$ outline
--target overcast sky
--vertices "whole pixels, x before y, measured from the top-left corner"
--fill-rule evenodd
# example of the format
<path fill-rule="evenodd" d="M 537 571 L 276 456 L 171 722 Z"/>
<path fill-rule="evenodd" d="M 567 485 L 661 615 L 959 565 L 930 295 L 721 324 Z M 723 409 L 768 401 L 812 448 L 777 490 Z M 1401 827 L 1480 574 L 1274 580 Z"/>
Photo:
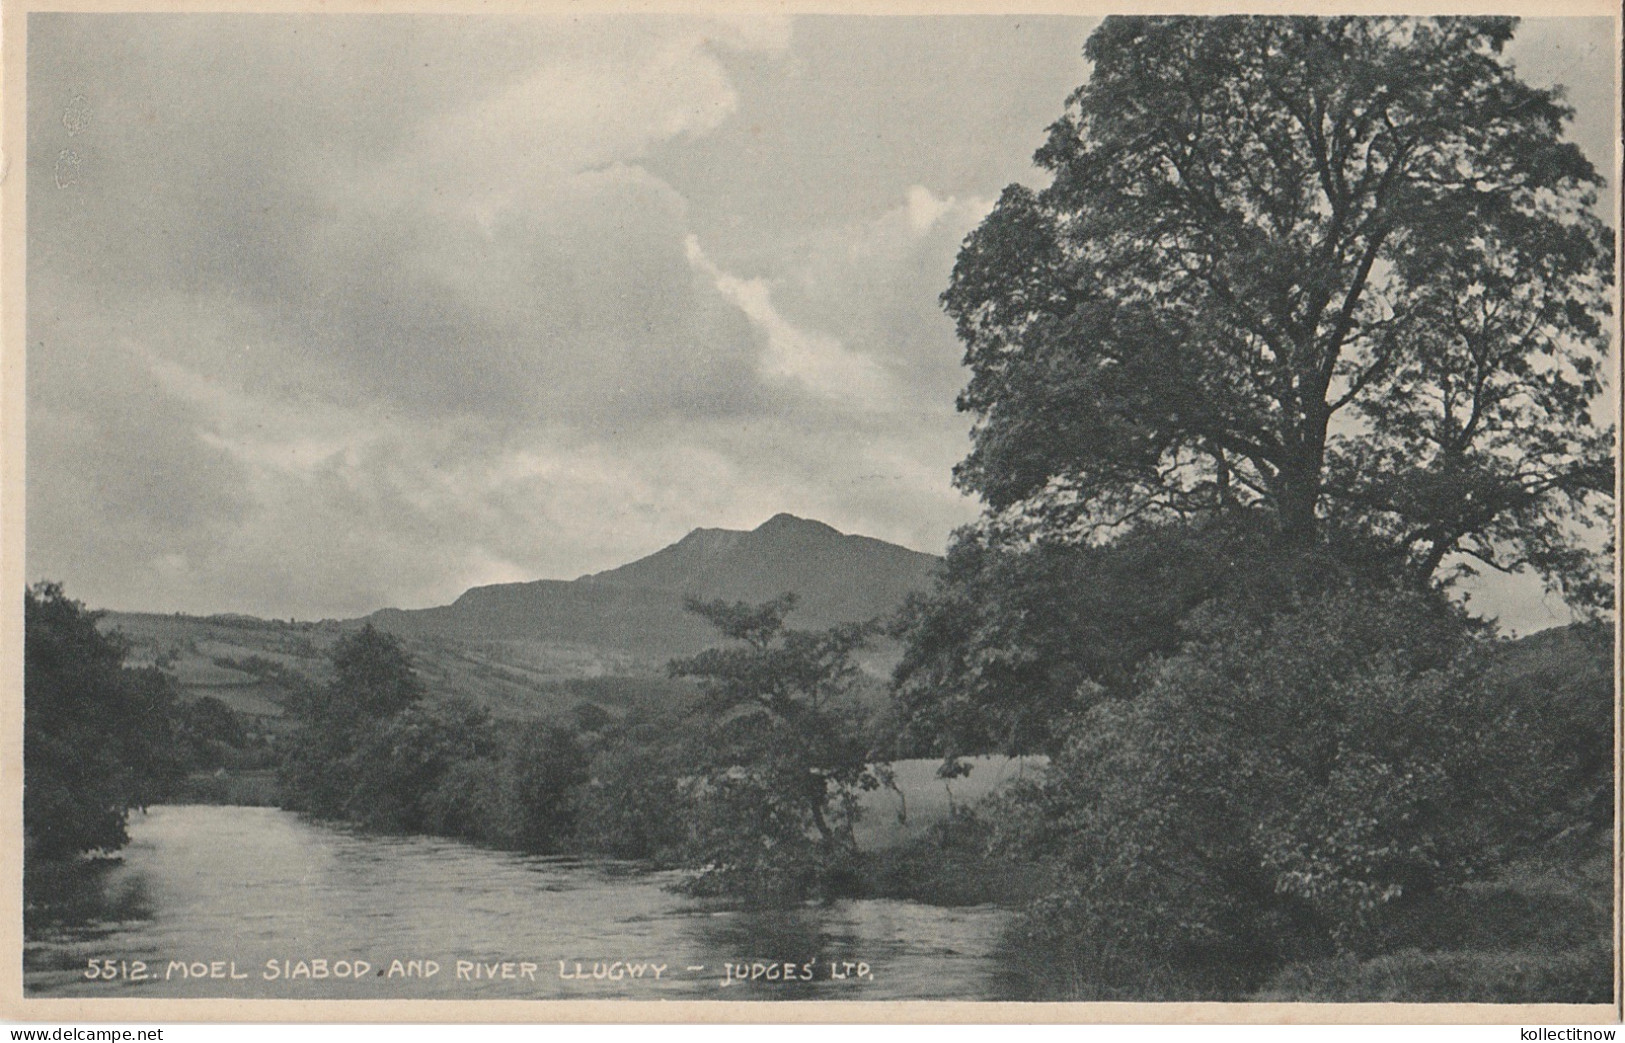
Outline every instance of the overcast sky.
<path fill-rule="evenodd" d="M 28 577 L 59 579 L 91 606 L 318 618 L 448 602 L 472 584 L 586 574 L 650 553 L 698 526 L 749 528 L 783 510 L 934 553 L 977 509 L 950 487 L 950 469 L 967 451 L 968 420 L 954 412 L 962 352 L 938 303 L 959 244 L 1012 179 L 1038 183 L 1029 158 L 1087 70 L 1079 54 L 1093 20 L 1048 18 L 563 18 L 31 14 L 28 27 Z M 1614 97 L 1610 22 L 1526 22 L 1513 54 L 1528 80 L 1565 83 L 1580 114 L 1572 136 L 1608 168 Z M 1558 619 L 1526 588 L 1495 594 L 1497 608 L 1524 628 Z"/>

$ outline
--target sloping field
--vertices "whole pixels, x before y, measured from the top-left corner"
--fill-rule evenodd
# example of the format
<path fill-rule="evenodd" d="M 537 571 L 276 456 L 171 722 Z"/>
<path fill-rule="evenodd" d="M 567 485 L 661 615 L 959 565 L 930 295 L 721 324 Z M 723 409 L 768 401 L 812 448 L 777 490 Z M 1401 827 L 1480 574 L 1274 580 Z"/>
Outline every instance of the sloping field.
<path fill-rule="evenodd" d="M 327 684 L 331 677 L 330 651 L 346 628 L 337 622 L 305 623 L 237 617 L 203 617 L 110 611 L 101 621 L 102 630 L 120 632 L 130 645 L 130 665 L 160 665 L 190 699 L 212 694 L 237 711 L 264 717 L 278 717 L 295 686 Z M 646 662 L 630 654 L 568 644 L 533 641 L 461 641 L 445 636 L 407 636 L 402 639 L 430 699 L 457 697 L 473 700 L 503 718 L 567 718 L 579 702 L 596 702 L 619 711 L 635 700 L 685 694 L 689 687 L 667 681 L 663 662 Z"/>
<path fill-rule="evenodd" d="M 892 763 L 897 789 L 884 788 L 864 794 L 861 800 L 862 815 L 857 823 L 856 834 L 860 849 L 871 851 L 894 846 L 919 837 L 935 823 L 946 819 L 953 808 L 971 808 L 1008 781 L 1042 769 L 1048 759 L 1041 756 L 1016 757 L 986 756 L 963 759 L 972 769 L 968 776 L 945 780 L 936 776 L 942 762 L 935 758 L 901 760 Z"/>

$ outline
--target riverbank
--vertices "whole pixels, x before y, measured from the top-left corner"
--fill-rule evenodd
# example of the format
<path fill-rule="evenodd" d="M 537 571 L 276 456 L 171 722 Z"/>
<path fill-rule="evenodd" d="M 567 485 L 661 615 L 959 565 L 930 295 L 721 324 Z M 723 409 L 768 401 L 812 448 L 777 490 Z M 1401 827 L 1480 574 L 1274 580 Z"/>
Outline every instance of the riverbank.
<path fill-rule="evenodd" d="M 1161 967 L 1126 988 L 1104 988 L 1076 952 L 1021 948 L 1023 958 L 1061 970 L 1045 980 L 1028 975 L 1040 985 L 1027 1000 L 1078 1002 L 1107 1001 L 1163 1002 L 1362 1003 L 1606 1004 L 1613 1001 L 1613 862 L 1611 844 L 1605 836 L 1538 858 L 1516 862 L 1494 878 L 1475 882 L 1418 906 L 1397 932 L 1374 943 L 1366 953 L 1289 961 L 1260 981 L 1251 967 L 1214 967 L 1203 973 L 1177 973 Z"/>
<path fill-rule="evenodd" d="M 1300 1002 L 1608 1003 L 1613 1001 L 1613 877 L 1610 844 L 1598 842 L 1579 859 L 1543 858 L 1516 863 L 1495 879 L 1467 885 L 1458 892 L 1437 899 L 1408 923 L 1406 934 L 1390 941 L 1386 952 L 1363 959 L 1348 957 L 1289 964 L 1252 998 L 1263 1001 Z"/>

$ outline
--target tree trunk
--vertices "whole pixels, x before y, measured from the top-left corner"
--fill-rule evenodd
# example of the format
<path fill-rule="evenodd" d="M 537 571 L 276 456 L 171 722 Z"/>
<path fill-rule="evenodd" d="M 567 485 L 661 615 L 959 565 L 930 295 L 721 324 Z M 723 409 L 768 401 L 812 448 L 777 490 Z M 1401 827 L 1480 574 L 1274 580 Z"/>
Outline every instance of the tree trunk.
<path fill-rule="evenodd" d="M 829 844 L 833 844 L 835 839 L 833 832 L 827 823 L 823 813 L 823 806 L 827 790 L 824 781 L 819 779 L 819 794 L 815 797 L 809 794 L 809 808 L 813 822 L 823 840 Z"/>
<path fill-rule="evenodd" d="M 1301 472 L 1282 473 L 1277 496 L 1277 514 L 1284 544 L 1294 548 L 1305 549 L 1314 545 L 1318 535 L 1317 507 L 1320 491 L 1320 472 L 1316 469 L 1307 473 Z"/>

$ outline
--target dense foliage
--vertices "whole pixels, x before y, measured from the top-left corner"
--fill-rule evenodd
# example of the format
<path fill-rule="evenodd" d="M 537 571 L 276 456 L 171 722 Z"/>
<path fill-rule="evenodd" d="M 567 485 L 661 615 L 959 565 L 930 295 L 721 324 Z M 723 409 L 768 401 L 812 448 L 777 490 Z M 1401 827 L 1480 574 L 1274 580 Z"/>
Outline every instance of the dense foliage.
<path fill-rule="evenodd" d="M 42 582 L 28 589 L 25 598 L 24 696 L 24 844 L 28 858 L 53 859 L 120 848 L 128 841 L 125 825 L 128 811 L 154 801 L 173 780 L 178 767 L 170 725 L 175 699 L 172 686 L 158 669 L 125 667 L 126 647 L 117 635 L 105 635 L 97 629 L 98 614 L 67 598 L 59 584 Z"/>
<path fill-rule="evenodd" d="M 215 696 L 206 695 L 175 707 L 172 722 L 173 737 L 183 764 L 193 771 L 216 770 L 241 759 L 243 751 L 251 745 L 242 717 Z"/>
<path fill-rule="evenodd" d="M 429 701 L 406 653 L 396 638 L 369 625 L 338 640 L 333 650 L 334 680 L 323 689 L 313 690 L 292 709 L 302 723 L 290 741 L 280 780 L 283 806 L 384 831 L 435 833 L 529 851 L 554 851 L 573 831 L 572 790 L 586 779 L 586 758 L 569 729 L 545 722 L 498 722 L 484 709 L 458 697 Z"/>
<path fill-rule="evenodd" d="M 375 731 L 388 726 L 391 715 L 419 702 L 424 690 L 397 638 L 370 625 L 340 638 L 331 651 L 335 679 L 324 688 L 308 690 L 286 707 L 300 723 L 289 742 L 280 780 L 284 806 L 326 818 L 361 818 L 371 813 L 356 798 L 363 765 L 359 754 Z"/>
<path fill-rule="evenodd" d="M 674 701 L 671 705 L 634 707 L 619 721 L 606 722 L 589 738 L 590 754 L 589 780 L 577 792 L 577 842 L 584 850 L 619 858 L 644 860 L 663 866 L 681 865 L 688 835 L 689 796 L 684 783 L 690 772 L 688 749 L 703 741 L 703 726 L 691 717 L 682 703 Z"/>
<path fill-rule="evenodd" d="M 956 474 L 1005 527 L 1036 535 L 1107 536 L 1124 523 L 1258 508 L 1272 516 L 1284 541 L 1311 544 L 1327 528 L 1363 534 L 1419 583 L 1474 562 L 1502 570 L 1530 566 L 1579 602 L 1606 604 L 1606 571 L 1571 538 L 1577 524 L 1607 537 L 1613 434 L 1590 417 L 1606 361 L 1613 236 L 1592 211 L 1601 176 L 1561 132 L 1569 111 L 1558 93 L 1521 82 L 1503 52 L 1516 24 L 1508 18 L 1108 18 L 1084 49 L 1094 68 L 1035 158 L 1053 181 L 1038 191 L 1014 184 L 964 246 L 943 301 L 958 325 L 971 375 L 959 405 L 977 417 L 973 450 Z"/>
<path fill-rule="evenodd" d="M 1134 987 L 1154 968 L 1202 977 L 1224 968 L 1231 987 L 1250 986 L 1285 959 L 1336 952 L 1378 953 L 1427 903 L 1573 831 L 1606 831 L 1611 811 L 1588 802 L 1613 779 L 1598 713 L 1590 712 L 1589 736 L 1568 731 L 1569 721 L 1533 713 L 1520 653 L 1477 635 L 1441 597 L 1413 593 L 1346 590 L 1290 602 L 1264 622 L 1221 611 L 1204 616 L 1200 639 L 1148 669 L 1139 698 L 1103 703 L 1074 721 L 1070 740 L 1044 777 L 1009 794 L 999 820 L 1006 841 L 1029 857 L 1064 865 L 1068 884 L 1043 900 L 1027 920 L 1031 934 L 1077 955 L 1101 986 Z M 1607 647 L 1585 643 L 1561 671 L 1595 712 L 1611 690 Z M 1569 794 L 1582 795 L 1580 814 L 1569 808 Z"/>
<path fill-rule="evenodd" d="M 1302 549 L 1281 546 L 1272 520 L 1262 512 L 1237 510 L 1225 516 L 1162 524 L 1140 523 L 1106 544 L 1075 543 L 1053 538 L 1012 545 L 983 528 L 971 527 L 956 534 L 935 592 L 910 602 L 895 627 L 907 644 L 893 675 L 894 707 L 908 749 L 950 756 L 993 751 L 1011 754 L 1055 751 L 1065 740 L 1064 722 L 1102 699 L 1130 695 L 1139 671 L 1150 658 L 1171 654 L 1194 635 L 1189 624 L 1196 610 L 1220 597 L 1262 611 L 1280 599 L 1350 582 L 1381 586 L 1391 582 L 1378 555 L 1350 541 Z"/>

